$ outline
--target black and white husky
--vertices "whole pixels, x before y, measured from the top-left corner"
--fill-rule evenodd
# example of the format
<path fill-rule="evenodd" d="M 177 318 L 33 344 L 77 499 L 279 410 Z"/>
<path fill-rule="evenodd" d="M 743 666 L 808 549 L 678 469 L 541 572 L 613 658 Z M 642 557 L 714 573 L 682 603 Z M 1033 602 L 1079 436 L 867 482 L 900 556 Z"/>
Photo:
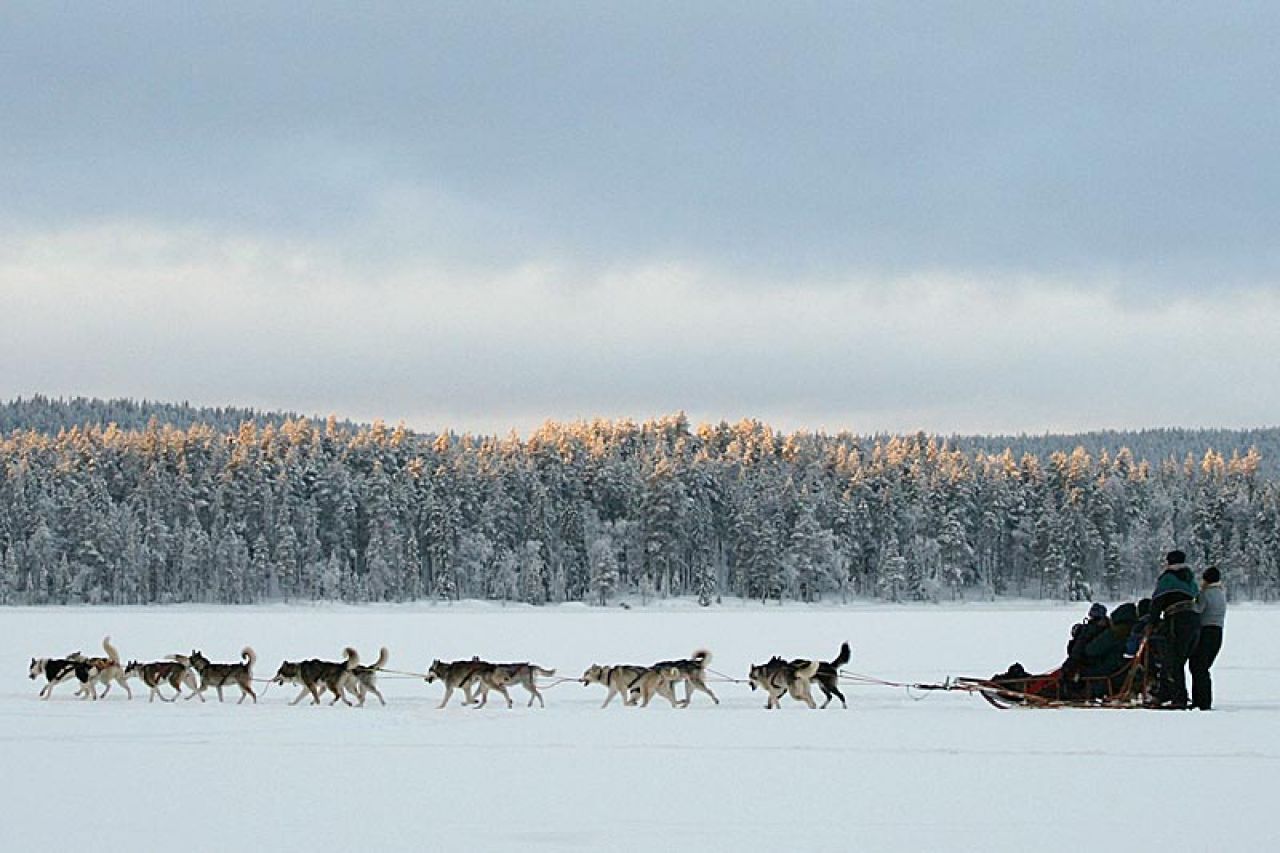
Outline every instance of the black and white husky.
<path fill-rule="evenodd" d="M 97 676 L 97 669 L 95 665 L 87 661 L 77 652 L 65 658 L 32 658 L 29 667 L 29 679 L 34 680 L 42 676 L 47 680 L 38 695 L 42 699 L 48 700 L 55 686 L 74 677 L 80 684 L 76 694 L 84 698 L 98 699 L 98 695 L 91 682 Z"/>
<path fill-rule="evenodd" d="M 749 682 L 752 690 L 761 689 L 767 694 L 766 709 L 779 709 L 781 696 L 787 695 L 806 704 L 811 709 L 816 707 L 810 691 L 810 685 L 820 666 L 820 662 L 800 659 L 791 661 L 775 656 L 764 664 L 752 666 L 749 673 Z"/>
<path fill-rule="evenodd" d="M 811 684 L 816 682 L 825 694 L 825 700 L 821 708 L 826 708 L 833 698 L 838 698 L 847 709 L 845 697 L 838 687 L 839 669 L 852 657 L 849 643 L 844 642 L 835 658 L 830 661 L 817 661 L 805 659 L 786 660 L 776 656 L 764 664 L 753 666 L 748 674 L 751 689 L 762 689 L 768 696 L 766 708 L 779 708 L 781 696 L 789 695 L 795 700 L 803 702 L 811 708 L 817 707 L 811 695 Z"/>

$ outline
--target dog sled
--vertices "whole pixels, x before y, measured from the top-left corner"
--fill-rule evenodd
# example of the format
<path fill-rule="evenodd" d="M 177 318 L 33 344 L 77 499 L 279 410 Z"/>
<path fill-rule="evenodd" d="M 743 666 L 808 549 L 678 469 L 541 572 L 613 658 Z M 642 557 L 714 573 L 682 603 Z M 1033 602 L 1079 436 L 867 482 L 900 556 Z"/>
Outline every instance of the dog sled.
<path fill-rule="evenodd" d="M 1112 673 L 1087 675 L 1069 671 L 1064 667 L 1042 673 L 1029 673 L 1017 662 L 1006 671 L 987 678 L 959 677 L 948 681 L 942 688 L 976 693 L 995 708 L 1006 709 L 1019 706 L 1037 708 L 1134 708 L 1151 707 L 1152 668 L 1148 664 L 1150 658 L 1148 638 L 1144 638 L 1136 654 Z"/>

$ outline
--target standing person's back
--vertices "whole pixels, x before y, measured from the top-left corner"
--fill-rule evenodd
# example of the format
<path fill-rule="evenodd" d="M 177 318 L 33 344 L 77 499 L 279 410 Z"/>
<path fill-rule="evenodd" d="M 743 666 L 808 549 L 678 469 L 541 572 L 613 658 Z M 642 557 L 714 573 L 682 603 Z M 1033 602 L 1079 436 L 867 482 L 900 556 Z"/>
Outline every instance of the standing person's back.
<path fill-rule="evenodd" d="M 1161 683 L 1157 689 L 1156 698 L 1161 707 L 1186 708 L 1189 704 L 1185 671 L 1188 660 L 1197 643 L 1200 621 L 1199 614 L 1195 609 L 1195 601 L 1199 590 L 1182 550 L 1173 550 L 1166 555 L 1166 565 L 1158 580 L 1152 596 L 1151 613 L 1159 619 L 1159 628 L 1164 634 L 1164 659 L 1160 667 Z"/>
<path fill-rule="evenodd" d="M 1192 705 L 1201 710 L 1210 710 L 1212 706 L 1212 682 L 1210 670 L 1221 648 L 1227 604 L 1225 590 L 1221 582 L 1221 575 L 1217 567 L 1210 567 L 1202 574 L 1202 586 L 1194 606 L 1200 617 L 1200 632 L 1196 646 L 1190 657 L 1190 667 L 1192 678 Z"/>

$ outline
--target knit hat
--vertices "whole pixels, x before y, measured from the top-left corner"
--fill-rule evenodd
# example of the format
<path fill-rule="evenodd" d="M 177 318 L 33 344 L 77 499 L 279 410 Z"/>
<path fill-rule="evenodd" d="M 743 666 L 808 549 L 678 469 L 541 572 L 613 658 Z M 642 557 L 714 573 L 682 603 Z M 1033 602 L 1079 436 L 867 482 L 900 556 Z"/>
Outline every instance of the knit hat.
<path fill-rule="evenodd" d="M 1108 612 L 1106 607 L 1100 603 L 1093 603 L 1088 612 L 1088 618 L 1090 621 L 1094 621 L 1106 618 Z"/>
<path fill-rule="evenodd" d="M 1124 625 L 1131 624 L 1137 621 L 1138 615 L 1137 608 L 1135 604 L 1131 602 L 1127 602 L 1116 606 L 1112 612 L 1111 617 L 1112 624 Z"/>
<path fill-rule="evenodd" d="M 1221 582 L 1221 573 L 1217 566 L 1210 566 L 1204 571 L 1202 576 L 1205 582 L 1210 584 Z"/>
<path fill-rule="evenodd" d="M 1139 618 L 1144 618 L 1150 614 L 1151 598 L 1142 598 L 1137 604 L 1137 612 Z"/>
<path fill-rule="evenodd" d="M 1167 565 L 1178 565 L 1186 563 L 1186 556 L 1184 552 L 1180 550 L 1172 550 L 1167 553 L 1166 558 Z"/>

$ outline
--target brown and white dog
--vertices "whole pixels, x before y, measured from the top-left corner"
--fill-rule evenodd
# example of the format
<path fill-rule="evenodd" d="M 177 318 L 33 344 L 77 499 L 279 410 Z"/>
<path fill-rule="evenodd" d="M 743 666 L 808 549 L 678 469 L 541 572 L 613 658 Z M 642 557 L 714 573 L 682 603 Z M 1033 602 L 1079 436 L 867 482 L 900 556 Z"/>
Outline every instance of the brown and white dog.
<path fill-rule="evenodd" d="M 150 690 L 148 702 L 154 701 L 157 696 L 163 701 L 174 702 L 180 697 L 184 683 L 193 693 L 199 685 L 196 674 L 191 670 L 189 657 L 181 655 L 171 655 L 167 660 L 145 663 L 130 661 L 123 670 L 125 678 L 138 677 Z M 168 683 L 175 692 L 173 697 L 167 699 L 159 688 L 162 683 Z"/>
<path fill-rule="evenodd" d="M 199 651 L 193 651 L 189 657 L 191 667 L 200 676 L 200 684 L 196 691 L 185 698 L 189 700 L 196 696 L 205 702 L 204 691 L 211 687 L 215 688 L 220 702 L 223 701 L 223 687 L 228 684 L 236 684 L 242 691 L 237 704 L 242 703 L 246 696 L 251 697 L 256 705 L 257 697 L 252 688 L 252 668 L 258 658 L 251 647 L 246 646 L 242 651 L 242 661 L 238 663 L 213 663 Z"/>
<path fill-rule="evenodd" d="M 100 694 L 103 698 L 108 694 L 113 683 L 120 685 L 130 700 L 133 696 L 124 675 L 124 669 L 118 652 L 110 641 L 110 636 L 105 636 L 102 643 L 106 657 L 85 657 L 78 654 L 72 657 L 92 665 L 96 669 L 96 673 L 87 685 L 95 698 L 99 698 L 96 689 L 97 684 L 105 685 L 105 690 Z"/>

